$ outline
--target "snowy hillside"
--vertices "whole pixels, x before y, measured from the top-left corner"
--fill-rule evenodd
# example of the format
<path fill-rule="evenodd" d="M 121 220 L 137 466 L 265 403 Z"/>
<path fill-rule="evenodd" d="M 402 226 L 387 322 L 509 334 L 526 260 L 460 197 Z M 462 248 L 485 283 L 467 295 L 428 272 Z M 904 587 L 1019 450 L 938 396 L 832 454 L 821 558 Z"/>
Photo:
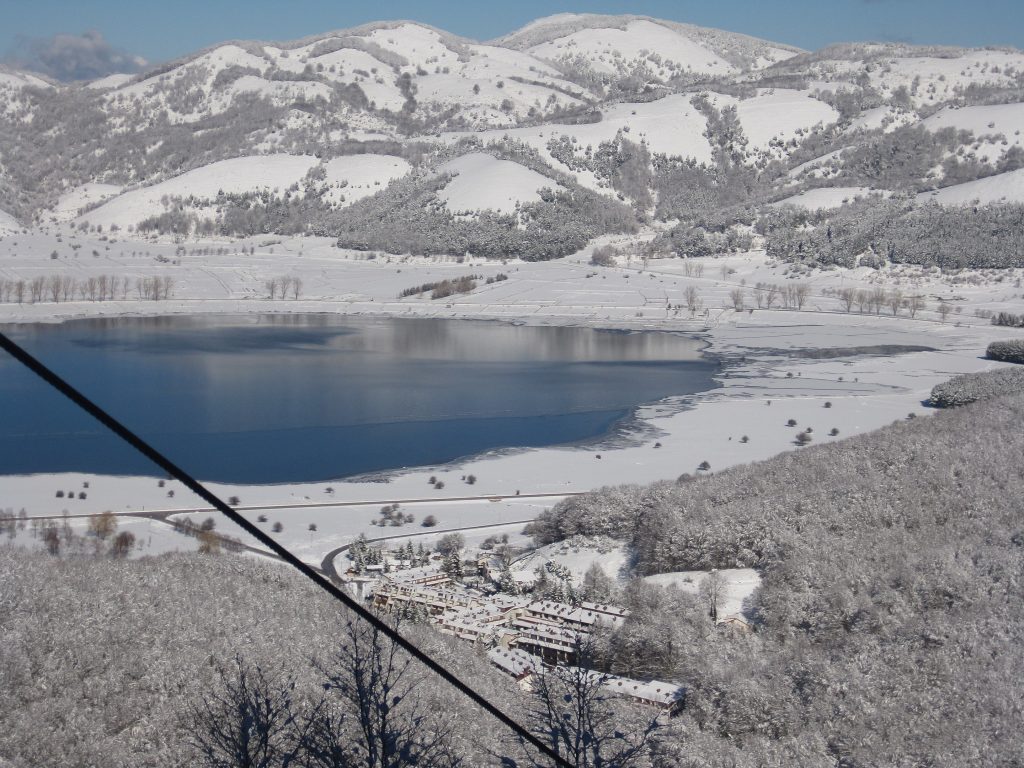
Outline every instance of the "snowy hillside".
<path fill-rule="evenodd" d="M 23 229 L 15 218 L 2 210 L 0 210 L 0 235 L 12 233 Z"/>
<path fill-rule="evenodd" d="M 489 209 L 501 213 L 513 213 L 520 204 L 538 202 L 540 188 L 558 186 L 541 174 L 510 161 L 496 159 L 484 153 L 471 153 L 444 164 L 438 169 L 443 173 L 453 173 L 454 177 L 437 195 L 452 212 L 472 212 Z"/>
<path fill-rule="evenodd" d="M 967 205 L 978 203 L 983 205 L 993 203 L 1024 203 L 1024 168 L 1014 171 L 996 175 L 944 188 L 938 191 L 922 193 L 918 198 L 923 201 L 933 201 L 945 205 Z"/>
<path fill-rule="evenodd" d="M 872 195 L 881 194 L 876 191 L 865 187 L 826 187 L 809 190 L 774 203 L 775 207 L 789 205 L 808 210 L 814 211 L 837 208 L 854 200 Z"/>
<path fill-rule="evenodd" d="M 821 218 L 871 191 L 954 206 L 976 201 L 1001 205 L 1020 201 L 1016 171 L 1024 168 L 1024 53 L 1010 49 L 966 49 L 849 42 L 812 52 L 726 31 L 633 15 L 561 14 L 540 19 L 486 44 L 412 21 L 379 22 L 290 41 L 226 41 L 134 76 L 116 75 L 81 84 L 57 85 L 34 75 L 0 68 L 0 204 L 13 218 L 39 226 L 116 227 L 120 237 L 175 238 L 305 233 L 332 237 L 360 250 L 461 255 L 486 252 L 490 257 L 556 258 L 576 252 L 595 237 L 624 234 L 655 225 L 653 249 L 676 254 L 714 253 L 753 246 L 759 218 L 790 205 Z M 518 231 L 503 230 L 484 210 L 510 214 L 519 209 Z"/>
<path fill-rule="evenodd" d="M 80 219 L 94 226 L 129 228 L 150 217 L 159 215 L 167 210 L 174 198 L 197 198 L 201 201 L 214 201 L 220 194 L 243 194 L 254 190 L 282 191 L 288 186 L 301 180 L 318 162 L 315 157 L 284 155 L 269 155 L 260 157 L 244 157 L 218 162 L 151 186 L 127 192 L 83 215 Z"/>
<path fill-rule="evenodd" d="M 611 16 L 566 13 L 538 19 L 497 42 L 547 59 L 580 58 L 597 71 L 622 73 L 643 66 L 662 78 L 690 74 L 724 75 L 747 69 L 756 69 L 782 61 L 799 53 L 799 49 L 754 38 L 744 35 L 640 16 Z"/>

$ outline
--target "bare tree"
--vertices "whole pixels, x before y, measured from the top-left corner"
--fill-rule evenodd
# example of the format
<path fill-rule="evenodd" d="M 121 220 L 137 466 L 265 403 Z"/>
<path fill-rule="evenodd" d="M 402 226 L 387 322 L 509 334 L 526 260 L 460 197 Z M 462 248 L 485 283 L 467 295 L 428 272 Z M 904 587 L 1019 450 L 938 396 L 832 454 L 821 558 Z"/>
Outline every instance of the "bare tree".
<path fill-rule="evenodd" d="M 127 557 L 135 543 L 136 538 L 133 533 L 126 531 L 122 531 L 115 536 L 111 544 L 110 555 L 115 558 L 122 558 Z"/>
<path fill-rule="evenodd" d="M 296 277 L 292 278 L 292 283 L 293 299 L 298 300 L 300 296 L 302 289 L 302 282 L 301 278 Z"/>
<path fill-rule="evenodd" d="M 894 316 L 898 315 L 900 309 L 904 304 L 904 297 L 902 292 L 898 289 L 893 289 L 888 295 L 888 301 L 890 309 L 893 315 Z"/>
<path fill-rule="evenodd" d="M 856 302 L 858 306 L 858 310 L 860 313 L 864 313 L 866 308 L 870 307 L 871 300 L 871 296 L 866 290 L 858 290 L 856 293 Z"/>
<path fill-rule="evenodd" d="M 910 317 L 914 318 L 919 311 L 925 308 L 925 303 L 923 298 L 919 295 L 914 294 L 906 299 L 906 304 Z"/>
<path fill-rule="evenodd" d="M 354 764 L 371 768 L 398 768 L 402 766 L 427 765 L 443 768 L 453 768 L 461 762 L 452 752 L 450 742 L 451 726 L 428 712 L 422 697 L 409 695 L 418 687 L 421 679 L 413 665 L 413 660 L 377 628 L 349 618 L 345 630 L 345 641 L 329 665 L 320 665 L 327 701 L 325 713 L 346 711 L 352 720 L 351 727 L 345 727 L 337 715 L 323 715 L 313 721 L 307 741 L 317 744 L 321 754 L 336 734 L 344 732 L 347 738 L 343 745 L 358 761 Z"/>
<path fill-rule="evenodd" d="M 288 276 L 283 276 L 277 279 L 279 292 L 282 299 L 285 299 L 290 291 L 292 283 L 292 277 Z"/>
<path fill-rule="evenodd" d="M 211 768 L 284 768 L 295 763 L 299 755 L 300 743 L 296 736 L 296 720 L 293 709 L 294 680 L 278 674 L 267 676 L 259 666 L 250 666 L 236 655 L 233 668 L 218 668 L 220 682 L 218 689 L 204 697 L 188 714 L 192 742 L 201 757 L 202 763 Z"/>
<path fill-rule="evenodd" d="M 265 287 L 271 300 L 275 299 L 278 287 L 278 281 L 276 277 L 271 279 L 265 282 Z"/>
<path fill-rule="evenodd" d="M 741 289 L 734 289 L 729 294 L 732 305 L 735 311 L 740 312 L 744 310 L 745 292 Z"/>
<path fill-rule="evenodd" d="M 870 304 L 876 315 L 880 314 L 883 308 L 887 303 L 887 294 L 884 288 L 880 287 L 876 287 L 871 291 L 870 298 Z"/>
<path fill-rule="evenodd" d="M 838 293 L 840 300 L 843 304 L 844 308 L 847 313 L 851 312 L 857 297 L 857 291 L 852 288 L 843 288 Z"/>
<path fill-rule="evenodd" d="M 542 667 L 533 679 L 534 704 L 527 714 L 531 729 L 560 756 L 577 768 L 596 768 L 601 765 L 619 768 L 645 764 L 650 738 L 663 726 L 657 716 L 646 715 L 616 700 L 613 692 L 606 687 L 610 677 L 596 670 L 594 640 L 580 635 L 574 644 L 575 666 Z M 548 765 L 531 755 L 535 765 Z"/>
<path fill-rule="evenodd" d="M 708 574 L 701 582 L 699 588 L 699 592 L 702 599 L 706 605 L 712 622 L 717 623 L 718 619 L 719 609 L 723 596 L 725 583 L 717 569 L 712 569 Z"/>
<path fill-rule="evenodd" d="M 945 323 L 948 317 L 952 310 L 952 306 L 948 303 L 944 301 L 940 301 L 938 307 L 938 311 L 940 315 L 942 322 Z"/>
<path fill-rule="evenodd" d="M 29 283 L 29 291 L 31 303 L 37 303 L 42 300 L 46 283 L 46 279 L 42 276 L 38 276 Z"/>
<path fill-rule="evenodd" d="M 684 294 L 688 311 L 692 317 L 700 310 L 702 303 L 697 290 L 695 286 L 690 285 L 686 287 Z"/>
<path fill-rule="evenodd" d="M 54 275 L 47 280 L 47 287 L 50 298 L 55 303 L 60 301 L 62 290 L 62 282 L 60 276 Z"/>
<path fill-rule="evenodd" d="M 792 288 L 793 302 L 798 310 L 802 310 L 805 304 L 807 299 L 810 295 L 810 286 L 804 283 L 796 283 Z"/>
<path fill-rule="evenodd" d="M 767 284 L 765 287 L 765 303 L 767 308 L 771 309 L 774 303 L 776 303 L 779 299 L 781 291 L 780 287 L 776 284 Z"/>

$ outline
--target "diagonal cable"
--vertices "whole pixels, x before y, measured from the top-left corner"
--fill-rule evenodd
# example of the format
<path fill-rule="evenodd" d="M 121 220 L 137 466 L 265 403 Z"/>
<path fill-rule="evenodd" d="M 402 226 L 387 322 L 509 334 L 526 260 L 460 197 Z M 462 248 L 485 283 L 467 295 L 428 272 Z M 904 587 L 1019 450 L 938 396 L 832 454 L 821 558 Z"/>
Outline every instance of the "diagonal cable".
<path fill-rule="evenodd" d="M 449 670 L 400 634 L 344 591 L 325 579 L 312 568 L 236 511 L 187 473 L 4 334 L 0 332 L 0 347 L 130 445 L 183 484 L 267 547 L 362 619 L 389 638 L 432 671 L 498 720 L 562 768 L 572 768 L 571 764 L 526 728 Z"/>

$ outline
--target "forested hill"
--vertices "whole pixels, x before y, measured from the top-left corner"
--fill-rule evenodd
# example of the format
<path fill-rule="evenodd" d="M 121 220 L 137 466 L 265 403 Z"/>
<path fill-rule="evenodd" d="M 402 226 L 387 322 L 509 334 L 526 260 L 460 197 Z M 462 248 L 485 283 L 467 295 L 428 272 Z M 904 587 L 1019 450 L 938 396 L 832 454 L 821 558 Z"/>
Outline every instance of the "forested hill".
<path fill-rule="evenodd" d="M 599 662 L 615 673 L 682 681 L 687 687 L 686 709 L 657 734 L 644 761 L 656 767 L 751 768 L 758 766 L 1010 766 L 1024 752 L 1024 521 L 1021 517 L 1024 395 L 1016 392 L 867 434 L 694 480 L 603 491 L 566 502 L 543 516 L 537 535 L 546 542 L 577 532 L 612 534 L 631 540 L 638 573 L 744 565 L 757 566 L 764 580 L 749 609 L 753 632 L 714 626 L 695 596 L 634 581 L 618 596 L 631 611 L 627 623 L 601 639 Z M 172 556 L 149 560 L 57 559 L 0 549 L 0 755 L 15 766 L 102 765 L 193 766 L 189 712 L 204 691 L 217 686 L 217 666 L 230 665 L 236 652 L 268 671 L 295 675 L 297 701 L 315 700 L 319 686 L 311 659 L 327 660 L 344 636 L 344 621 L 333 604 L 282 568 L 230 556 Z M 444 717 L 424 720 L 423 729 L 442 728 L 469 765 L 494 765 L 507 744 L 489 722 L 439 686 L 422 684 L 406 703 Z M 412 628 L 416 637 L 511 711 L 524 712 L 528 702 L 480 657 L 424 628 Z"/>
<path fill-rule="evenodd" d="M 1024 53 L 1013 49 L 968 49 L 847 43 L 811 52 L 738 34 L 644 17 L 565 14 L 536 21 L 499 40 L 483 44 L 413 22 L 385 22 L 286 42 L 229 41 L 141 73 L 82 83 L 56 83 L 31 73 L 0 69 L 0 235 L 32 227 L 75 227 L 133 238 L 313 233 L 337 236 L 342 247 L 542 259 L 564 256 L 592 237 L 661 221 L 669 232 L 651 247 L 685 257 L 749 246 L 752 234 L 776 230 L 779 206 L 804 219 L 784 218 L 786 229 L 801 228 L 794 239 L 770 238 L 774 256 L 844 265 L 892 260 L 948 266 L 1021 266 L 1024 255 L 1003 241 L 975 249 L 937 237 L 919 246 L 901 230 L 929 231 L 938 216 L 914 212 L 929 201 L 949 212 L 944 232 L 955 235 L 971 222 L 972 203 L 993 207 L 988 223 L 1018 228 L 1024 193 Z M 988 225 L 971 229 L 972 245 L 993 229 Z M 858 198 L 870 214 L 845 210 Z M 976 265 L 970 256 L 995 249 Z"/>
<path fill-rule="evenodd" d="M 687 765 L 1011 766 L 1024 752 L 1024 595 L 1024 472 L 1023 394 L 1019 392 L 887 427 L 867 435 L 798 451 L 696 480 L 609 489 L 563 502 L 540 518 L 535 530 L 541 544 L 579 533 L 609 535 L 629 540 L 638 574 L 748 566 L 758 567 L 764 580 L 748 610 L 757 630 L 750 635 L 713 633 L 695 623 L 683 596 L 635 608 L 628 624 L 608 639 L 608 662 L 613 669 L 685 681 L 691 685 L 685 739 L 674 754 Z M 717 756 L 686 763 L 691 755 Z"/>

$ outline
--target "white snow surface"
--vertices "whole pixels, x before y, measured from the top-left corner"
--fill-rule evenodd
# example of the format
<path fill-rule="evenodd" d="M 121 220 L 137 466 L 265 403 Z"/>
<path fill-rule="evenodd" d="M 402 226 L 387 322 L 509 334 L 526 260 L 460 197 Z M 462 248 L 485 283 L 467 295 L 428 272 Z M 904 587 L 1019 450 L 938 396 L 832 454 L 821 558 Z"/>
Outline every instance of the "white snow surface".
<path fill-rule="evenodd" d="M 797 137 L 797 131 L 806 131 L 819 124 L 826 126 L 837 121 L 839 114 L 833 107 L 817 99 L 808 91 L 781 89 L 762 90 L 756 97 L 740 99 L 715 93 L 710 95 L 720 109 L 729 106 L 734 106 L 748 142 L 748 149 L 768 151 L 770 142 L 774 139 L 785 141 Z"/>
<path fill-rule="evenodd" d="M 896 109 L 890 106 L 880 106 L 866 110 L 853 120 L 846 130 L 847 134 L 860 130 L 871 130 L 882 129 L 887 133 L 891 132 L 902 126 L 914 123 L 918 119 L 911 113 Z"/>
<path fill-rule="evenodd" d="M 119 194 L 123 188 L 117 185 L 98 183 L 85 183 L 61 195 L 49 214 L 43 218 L 54 218 L 60 222 L 68 222 L 76 218 L 86 206 L 92 205 L 108 199 Z"/>
<path fill-rule="evenodd" d="M 1011 171 L 944 188 L 936 191 L 922 193 L 918 195 L 918 201 L 933 201 L 945 205 L 966 205 L 977 202 L 981 204 L 1002 203 L 1024 203 L 1024 169 Z"/>
<path fill-rule="evenodd" d="M 215 199 L 219 192 L 238 194 L 263 190 L 281 190 L 304 177 L 309 170 L 320 162 L 316 157 L 282 154 L 240 157 L 213 163 L 150 186 L 126 192 L 81 217 L 92 225 L 110 226 L 115 224 L 122 228 L 137 224 L 148 217 L 161 214 L 166 210 L 161 198 L 196 196 L 205 199 Z"/>
<path fill-rule="evenodd" d="M 528 51 L 539 58 L 553 60 L 564 57 L 583 56 L 597 72 L 616 74 L 629 68 L 632 63 L 648 60 L 654 54 L 666 62 L 670 62 L 695 72 L 717 75 L 735 74 L 737 68 L 705 46 L 683 34 L 660 24 L 645 20 L 636 20 L 628 23 L 624 30 L 613 28 L 587 28 L 532 47 Z"/>
<path fill-rule="evenodd" d="M 412 167 L 405 159 L 394 156 L 375 154 L 361 154 L 357 155 L 347 155 L 331 159 L 324 164 L 326 175 L 325 181 L 331 188 L 325 198 L 329 202 L 344 205 L 348 205 L 382 190 L 388 183 L 409 173 Z"/>
<path fill-rule="evenodd" d="M 567 568 L 571 572 L 575 586 L 580 585 L 587 570 L 595 563 L 599 564 L 612 580 L 623 581 L 627 580 L 628 552 L 625 543 L 607 539 L 598 540 L 593 537 L 574 536 L 563 541 L 543 546 L 514 562 L 510 568 L 517 580 L 528 583 L 535 578 L 536 571 L 550 561 Z"/>
<path fill-rule="evenodd" d="M 775 207 L 790 205 L 808 210 L 824 210 L 837 208 L 856 199 L 876 195 L 889 196 L 891 192 L 881 192 L 865 187 L 823 187 L 805 191 L 774 203 Z"/>
<path fill-rule="evenodd" d="M 115 73 L 92 81 L 86 86 L 90 89 L 97 90 L 102 90 L 118 88 L 128 83 L 132 78 L 131 74 L 119 73 Z"/>
<path fill-rule="evenodd" d="M 47 88 L 52 87 L 51 85 L 41 78 L 26 72 L 4 71 L 0 71 L 0 87 L 15 89 L 20 89 L 29 86 Z"/>
<path fill-rule="evenodd" d="M 517 205 L 541 201 L 539 190 L 545 187 L 553 188 L 561 186 L 542 174 L 511 161 L 497 159 L 485 153 L 469 153 L 441 165 L 439 172 L 457 174 L 437 195 L 453 213 L 489 210 L 509 214 L 515 212 Z"/>
<path fill-rule="evenodd" d="M 706 118 L 690 103 L 690 94 L 674 94 L 652 102 L 642 103 L 622 103 L 603 108 L 600 122 L 574 125 L 558 124 L 519 128 L 442 134 L 439 140 L 452 143 L 464 137 L 475 137 L 484 142 L 499 141 L 504 137 L 523 142 L 538 151 L 545 160 L 555 168 L 573 176 L 584 186 L 611 194 L 589 171 L 575 171 L 552 157 L 547 147 L 548 142 L 561 136 L 576 138 L 577 153 L 581 154 L 588 145 L 595 151 L 599 143 L 613 140 L 620 131 L 632 142 L 646 141 L 649 152 L 691 158 L 700 163 L 712 163 L 712 151 L 705 133 L 707 126 Z"/>
<path fill-rule="evenodd" d="M 719 619 L 743 616 L 744 603 L 762 582 L 760 576 L 754 569 L 742 568 L 740 569 L 723 569 L 716 571 L 723 585 L 717 608 Z M 710 574 L 706 571 L 685 571 L 658 574 L 644 577 L 644 581 L 661 586 L 673 585 L 688 593 L 698 594 L 702 583 Z"/>
<path fill-rule="evenodd" d="M 21 231 L 22 227 L 16 219 L 11 215 L 0 209 L 0 234 L 7 234 Z"/>
<path fill-rule="evenodd" d="M 932 131 L 948 127 L 971 131 L 976 139 L 983 136 L 1001 136 L 1005 141 L 986 142 L 986 154 L 990 160 L 997 160 L 1012 146 L 1022 147 L 1024 127 L 1024 103 L 1005 104 L 963 107 L 959 108 L 947 107 L 932 115 L 921 123 Z"/>

